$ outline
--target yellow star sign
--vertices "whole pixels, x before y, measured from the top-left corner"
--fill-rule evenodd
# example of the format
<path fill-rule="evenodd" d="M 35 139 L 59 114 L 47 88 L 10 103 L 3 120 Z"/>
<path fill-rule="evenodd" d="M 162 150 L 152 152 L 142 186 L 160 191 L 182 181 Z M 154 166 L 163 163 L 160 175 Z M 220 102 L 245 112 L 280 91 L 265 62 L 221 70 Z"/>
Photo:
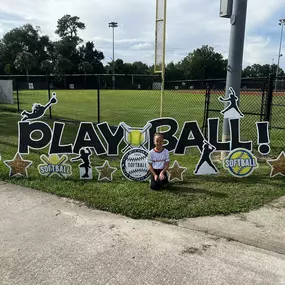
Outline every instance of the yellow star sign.
<path fill-rule="evenodd" d="M 105 179 L 111 181 L 113 180 L 113 178 L 112 176 L 115 171 L 117 171 L 117 168 L 113 167 L 110 167 L 109 162 L 106 160 L 102 166 L 95 167 L 95 168 L 98 172 L 99 173 L 98 180 L 103 180 Z"/>
<path fill-rule="evenodd" d="M 13 160 L 9 160 L 3 161 L 6 166 L 10 168 L 10 177 L 19 176 L 28 177 L 27 169 L 32 163 L 32 161 L 27 160 L 23 160 L 22 156 L 18 153 L 16 153 Z"/>
<path fill-rule="evenodd" d="M 271 167 L 271 172 L 270 177 L 273 177 L 279 174 L 285 176 L 285 154 L 283 150 L 278 157 L 277 159 L 273 160 L 268 160 L 267 162 Z"/>
<path fill-rule="evenodd" d="M 168 169 L 169 179 L 170 182 L 176 179 L 176 180 L 183 181 L 183 173 L 188 170 L 187 169 L 186 167 L 181 167 L 177 161 L 175 160 L 172 166 Z"/>

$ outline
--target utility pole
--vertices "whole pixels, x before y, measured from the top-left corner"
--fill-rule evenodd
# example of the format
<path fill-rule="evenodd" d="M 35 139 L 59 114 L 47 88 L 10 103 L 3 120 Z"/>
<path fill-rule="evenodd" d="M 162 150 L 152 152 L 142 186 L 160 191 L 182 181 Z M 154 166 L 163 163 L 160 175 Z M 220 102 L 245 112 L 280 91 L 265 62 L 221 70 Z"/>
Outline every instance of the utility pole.
<path fill-rule="evenodd" d="M 113 55 L 112 62 L 113 68 L 112 77 L 113 85 L 113 89 L 115 89 L 115 74 L 114 76 L 115 72 L 114 59 L 114 28 L 117 27 L 118 27 L 118 23 L 116 22 L 110 22 L 109 25 L 109 27 L 112 27 L 113 33 Z"/>
<path fill-rule="evenodd" d="M 229 52 L 228 57 L 227 76 L 226 83 L 225 98 L 229 97 L 229 89 L 231 86 L 234 90 L 238 98 L 240 99 L 240 93 L 242 70 L 243 54 L 244 46 L 245 30 L 246 22 L 247 4 L 247 0 L 221 0 L 221 6 L 220 17 L 230 18 L 231 27 L 230 36 Z M 230 132 L 229 119 L 224 118 L 223 127 L 223 141 L 230 141 Z M 222 154 L 222 160 L 226 154 L 224 151 Z M 225 108 L 230 104 L 227 102 Z"/>
<path fill-rule="evenodd" d="M 277 88 L 278 77 L 279 69 L 280 59 L 282 55 L 281 52 L 282 45 L 283 33 L 283 27 L 285 23 L 285 19 L 280 19 L 279 21 L 279 25 L 281 25 L 281 31 L 280 42 L 279 49 L 278 60 L 276 72 L 275 88 L 275 92 Z"/>

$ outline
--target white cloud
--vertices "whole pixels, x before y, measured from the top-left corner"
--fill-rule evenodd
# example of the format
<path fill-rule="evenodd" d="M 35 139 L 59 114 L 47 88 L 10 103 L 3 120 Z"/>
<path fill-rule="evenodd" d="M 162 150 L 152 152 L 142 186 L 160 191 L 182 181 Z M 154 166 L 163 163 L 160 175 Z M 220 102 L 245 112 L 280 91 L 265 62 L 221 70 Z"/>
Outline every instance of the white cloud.
<path fill-rule="evenodd" d="M 270 38 L 268 37 L 264 37 L 259 36 L 255 37 L 248 37 L 247 41 L 247 45 L 245 46 L 244 53 L 244 65 L 251 65 L 258 62 L 258 63 L 263 64 L 270 63 L 273 61 L 268 61 L 269 58 L 272 59 L 274 54 L 272 48 L 270 48 Z"/>
<path fill-rule="evenodd" d="M 147 50 L 151 47 L 153 46 L 149 43 L 145 42 L 146 43 L 140 43 L 135 45 L 130 48 L 133 50 L 140 50 L 138 51 L 143 50 Z"/>
<path fill-rule="evenodd" d="M 80 32 L 80 36 L 85 40 L 93 40 L 97 49 L 102 50 L 106 58 L 105 62 L 109 61 L 112 56 L 112 29 L 108 27 L 108 23 L 112 21 L 118 22 L 118 26 L 115 30 L 115 58 L 121 57 L 126 62 L 131 62 L 137 60 L 152 64 L 154 60 L 155 7 L 155 0 L 45 0 L 37 0 L 36 5 L 34 1 L 22 0 L 0 0 L 0 14 L 11 15 L 11 20 L 0 20 L 0 36 L 12 28 L 28 22 L 41 26 L 43 33 L 48 34 L 53 40 L 57 39 L 54 32 L 59 18 L 66 14 L 77 15 L 86 25 L 86 29 Z M 216 51 L 227 57 L 229 44 L 230 26 L 229 19 L 219 18 L 219 0 L 167 0 L 167 48 L 166 60 L 177 62 L 194 49 L 206 44 L 214 47 Z M 285 0 L 278 0 L 262 1 L 262 6 L 260 0 L 248 0 L 248 4 L 244 58 L 244 66 L 248 63 L 271 63 L 273 58 L 277 58 L 280 31 L 277 23 L 280 18 L 284 17 L 284 11 Z"/>

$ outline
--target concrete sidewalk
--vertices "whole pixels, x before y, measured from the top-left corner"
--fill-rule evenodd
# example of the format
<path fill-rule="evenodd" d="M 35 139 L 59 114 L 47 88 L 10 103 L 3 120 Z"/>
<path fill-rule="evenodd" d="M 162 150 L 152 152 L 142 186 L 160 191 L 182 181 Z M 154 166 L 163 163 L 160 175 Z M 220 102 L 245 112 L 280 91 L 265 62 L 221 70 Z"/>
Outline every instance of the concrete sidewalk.
<path fill-rule="evenodd" d="M 285 195 L 283 197 L 263 207 L 258 210 L 245 213 L 227 216 L 204 217 L 192 219 L 179 220 L 179 226 L 192 230 L 204 232 L 243 243 L 249 245 L 285 255 Z"/>
<path fill-rule="evenodd" d="M 248 214 L 225 217 L 217 217 L 180 220 L 178 226 L 163 224 L 158 222 L 143 220 L 135 220 L 101 211 L 92 210 L 70 200 L 26 188 L 0 182 L 0 284 L 42 285 L 49 284 L 57 285 L 90 284 L 180 284 L 285 284 L 284 227 L 284 199 L 277 204 Z"/>

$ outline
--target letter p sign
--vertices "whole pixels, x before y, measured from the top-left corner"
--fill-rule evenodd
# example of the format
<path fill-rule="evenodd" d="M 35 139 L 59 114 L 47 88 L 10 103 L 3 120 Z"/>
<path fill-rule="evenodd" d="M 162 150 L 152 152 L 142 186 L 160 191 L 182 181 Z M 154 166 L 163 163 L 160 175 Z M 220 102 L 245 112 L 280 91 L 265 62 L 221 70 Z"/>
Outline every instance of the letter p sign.
<path fill-rule="evenodd" d="M 41 149 L 47 146 L 50 142 L 52 137 L 52 133 L 51 129 L 48 124 L 47 124 L 43 122 L 18 122 L 18 132 L 19 142 L 18 146 L 19 148 L 18 152 L 22 154 L 29 154 L 29 150 L 30 148 L 35 149 Z M 38 132 L 42 133 L 39 139 L 32 138 L 32 134 Z"/>

